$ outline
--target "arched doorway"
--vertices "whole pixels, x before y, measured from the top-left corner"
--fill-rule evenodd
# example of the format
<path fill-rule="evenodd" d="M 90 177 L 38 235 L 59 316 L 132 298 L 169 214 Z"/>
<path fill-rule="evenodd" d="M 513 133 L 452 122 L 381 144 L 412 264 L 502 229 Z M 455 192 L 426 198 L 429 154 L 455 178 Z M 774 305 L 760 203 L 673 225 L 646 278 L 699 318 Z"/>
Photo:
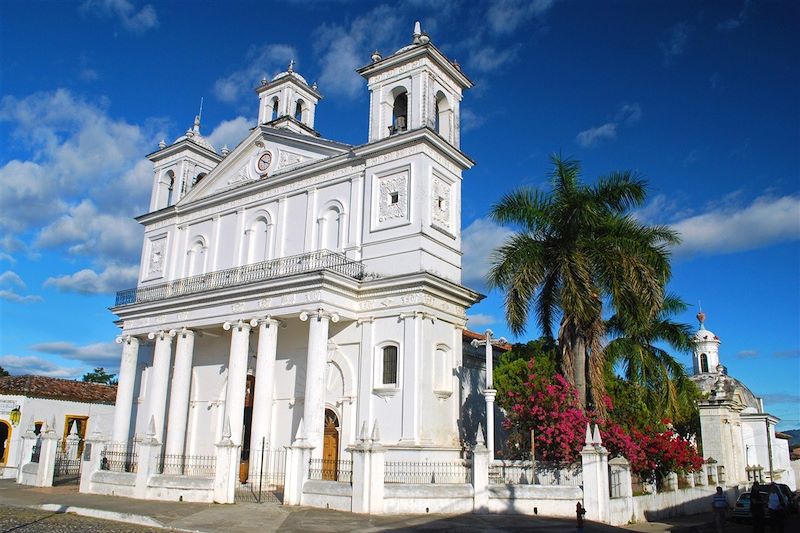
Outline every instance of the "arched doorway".
<path fill-rule="evenodd" d="M 5 465 L 7 461 L 11 440 L 12 429 L 10 425 L 4 421 L 0 421 L 0 465 Z"/>
<path fill-rule="evenodd" d="M 331 409 L 325 409 L 325 418 L 322 459 L 323 463 L 322 480 L 337 480 L 338 470 L 339 436 L 340 426 L 339 419 L 336 413 Z"/>

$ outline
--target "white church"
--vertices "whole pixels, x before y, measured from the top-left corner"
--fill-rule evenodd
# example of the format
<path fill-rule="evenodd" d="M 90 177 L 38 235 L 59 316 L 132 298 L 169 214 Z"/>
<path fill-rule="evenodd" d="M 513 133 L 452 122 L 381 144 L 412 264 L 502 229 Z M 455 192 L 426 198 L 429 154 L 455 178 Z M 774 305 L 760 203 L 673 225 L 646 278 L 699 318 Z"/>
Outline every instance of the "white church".
<path fill-rule="evenodd" d="M 265 442 L 276 449 L 292 443 L 301 423 L 314 458 L 341 459 L 362 428 L 378 425 L 389 456 L 455 460 L 462 452 L 459 423 L 461 406 L 462 335 L 466 324 L 465 310 L 482 297 L 461 284 L 461 174 L 474 164 L 460 149 L 460 105 L 463 91 L 473 85 L 458 65 L 445 57 L 416 26 L 411 44 L 386 57 L 374 52 L 371 63 L 359 69 L 370 93 L 368 141 L 358 147 L 326 139 L 315 129 L 315 112 L 322 95 L 292 67 L 257 86 L 258 123 L 236 148 L 217 151 L 200 133 L 199 117 L 184 135 L 148 156 L 155 168 L 149 212 L 136 219 L 145 227 L 138 287 L 118 293 L 113 312 L 120 318 L 122 356 L 112 440 L 119 444 L 146 437 L 152 421 L 153 437 L 163 444 L 165 455 L 211 456 L 229 423 L 232 443 L 242 447 L 241 461 Z"/>

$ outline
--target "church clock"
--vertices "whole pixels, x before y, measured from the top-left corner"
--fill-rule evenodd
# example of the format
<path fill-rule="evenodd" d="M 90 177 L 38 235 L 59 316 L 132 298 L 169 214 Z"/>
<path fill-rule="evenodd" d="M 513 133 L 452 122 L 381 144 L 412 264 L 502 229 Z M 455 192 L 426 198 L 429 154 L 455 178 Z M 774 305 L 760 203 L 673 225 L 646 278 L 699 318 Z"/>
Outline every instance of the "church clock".
<path fill-rule="evenodd" d="M 257 162 L 256 166 L 259 174 L 264 175 L 266 174 L 272 160 L 272 155 L 270 152 L 266 152 L 260 156 Z"/>

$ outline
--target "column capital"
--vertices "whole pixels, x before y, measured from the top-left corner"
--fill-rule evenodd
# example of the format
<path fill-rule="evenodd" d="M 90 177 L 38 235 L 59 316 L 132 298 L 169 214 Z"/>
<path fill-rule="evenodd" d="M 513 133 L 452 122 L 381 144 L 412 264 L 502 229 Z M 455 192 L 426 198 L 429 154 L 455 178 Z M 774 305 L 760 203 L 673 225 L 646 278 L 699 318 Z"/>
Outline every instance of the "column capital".
<path fill-rule="evenodd" d="M 260 318 L 255 317 L 250 320 L 250 326 L 254 327 L 260 326 L 271 327 L 275 326 L 276 327 L 285 326 L 285 323 L 281 320 L 277 318 L 273 318 L 272 315 L 267 315 Z"/>
<path fill-rule="evenodd" d="M 234 322 L 226 321 L 223 325 L 223 329 L 227 331 L 233 329 L 231 328 L 235 328 L 238 330 L 245 330 L 249 331 L 251 327 L 251 323 L 242 319 L 240 319 Z"/>
<path fill-rule="evenodd" d="M 157 338 L 159 340 L 166 340 L 170 343 L 175 334 L 173 329 L 169 331 L 163 330 L 158 330 L 153 332 L 148 333 L 148 338 L 152 340 Z"/>
<path fill-rule="evenodd" d="M 494 402 L 495 399 L 497 394 L 497 390 L 495 389 L 486 389 L 483 391 L 487 402 Z"/>
<path fill-rule="evenodd" d="M 321 308 L 317 309 L 312 311 L 304 311 L 300 313 L 299 317 L 301 321 L 308 321 L 310 317 L 316 318 L 318 322 L 323 319 L 329 320 L 335 323 L 339 321 L 339 317 L 338 313 L 334 312 L 328 312 Z"/>
<path fill-rule="evenodd" d="M 169 334 L 172 336 L 179 336 L 183 338 L 189 338 L 194 337 L 195 333 L 194 331 L 184 327 L 183 328 L 170 330 Z"/>
<path fill-rule="evenodd" d="M 116 337 L 115 342 L 118 344 L 126 343 L 124 344 L 139 344 L 139 340 L 138 337 L 131 335 L 120 335 Z"/>

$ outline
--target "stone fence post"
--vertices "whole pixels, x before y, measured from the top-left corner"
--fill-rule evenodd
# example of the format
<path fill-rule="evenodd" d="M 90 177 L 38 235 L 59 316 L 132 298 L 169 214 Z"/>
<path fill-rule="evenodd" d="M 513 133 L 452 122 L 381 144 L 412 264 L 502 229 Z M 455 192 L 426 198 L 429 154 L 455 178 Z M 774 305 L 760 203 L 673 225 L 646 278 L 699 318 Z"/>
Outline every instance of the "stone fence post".
<path fill-rule="evenodd" d="M 367 429 L 365 421 L 357 444 L 346 449 L 352 454 L 353 465 L 352 476 L 352 496 L 351 511 L 357 513 L 381 514 L 383 509 L 385 459 L 385 449 L 380 443 L 378 424 L 376 419 L 370 438 L 366 434 Z"/>
<path fill-rule="evenodd" d="M 473 512 L 478 513 L 489 513 L 489 479 L 488 475 L 489 471 L 490 451 L 485 444 L 483 433 L 483 429 L 479 423 L 477 431 L 476 442 L 472 455 L 472 474 L 473 496 Z"/>
<path fill-rule="evenodd" d="M 138 460 L 135 481 L 134 493 L 136 498 L 146 499 L 150 477 L 157 472 L 161 451 L 161 444 L 155 435 L 155 421 L 153 416 L 151 416 L 146 438 L 140 442 L 138 450 Z"/>
<path fill-rule="evenodd" d="M 33 423 L 29 427 L 21 437 L 21 442 L 17 473 L 16 482 L 21 483 L 22 482 L 23 466 L 31 462 L 32 453 L 37 441 L 38 437 L 35 433 Z"/>
<path fill-rule="evenodd" d="M 314 447 L 306 440 L 303 428 L 303 421 L 301 419 L 295 439 L 291 446 L 287 447 L 284 490 L 284 505 L 300 505 L 302 501 L 302 492 L 304 483 L 308 479 L 309 467 L 309 462 L 311 458 L 311 452 Z"/>
<path fill-rule="evenodd" d="M 41 448 L 35 486 L 40 487 L 51 487 L 53 483 L 55 464 L 58 442 L 58 438 L 53 428 L 54 424 L 54 419 L 53 423 L 48 427 L 46 432 L 42 435 Z"/>
<path fill-rule="evenodd" d="M 608 451 L 603 447 L 598 426 L 595 425 L 593 435 L 587 423 L 585 447 L 581 450 L 583 477 L 584 507 L 586 511 L 586 517 L 590 520 L 605 522 L 610 521 L 610 502 L 608 468 Z"/>
<path fill-rule="evenodd" d="M 233 442 L 231 438 L 232 433 L 229 418 L 225 418 L 222 439 L 216 445 L 216 459 L 214 489 L 214 503 L 234 503 L 235 499 L 235 489 L 239 474 L 238 470 L 241 452 L 240 451 L 241 447 Z"/>
<path fill-rule="evenodd" d="M 377 418 L 374 423 L 371 439 L 372 440 L 370 454 L 370 489 L 369 514 L 382 514 L 384 509 L 384 491 L 385 469 L 385 447 L 381 446 Z"/>
<path fill-rule="evenodd" d="M 92 477 L 101 467 L 101 459 L 103 454 L 103 450 L 107 440 L 96 431 L 90 437 L 85 440 L 83 453 L 81 457 L 81 470 L 79 492 L 84 493 L 90 493 Z"/>
<path fill-rule="evenodd" d="M 613 497 L 624 498 L 630 498 L 633 496 L 632 491 L 632 481 L 630 465 L 629 461 L 623 457 L 619 456 L 612 459 L 608 462 L 610 470 L 611 480 L 618 487 L 617 494 Z"/>

